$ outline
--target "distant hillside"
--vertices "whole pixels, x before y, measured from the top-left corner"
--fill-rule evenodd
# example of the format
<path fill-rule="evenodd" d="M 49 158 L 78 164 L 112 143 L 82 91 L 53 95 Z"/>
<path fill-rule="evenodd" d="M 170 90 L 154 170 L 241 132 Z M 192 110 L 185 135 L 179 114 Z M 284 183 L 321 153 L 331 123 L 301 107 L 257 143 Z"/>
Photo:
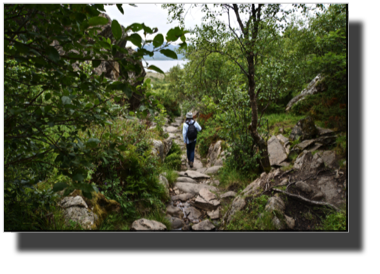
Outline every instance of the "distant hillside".
<path fill-rule="evenodd" d="M 149 55 L 144 56 L 144 59 L 147 60 L 175 60 L 168 57 L 167 57 L 159 52 L 155 52 L 153 57 L 147 56 Z M 176 50 L 180 47 L 177 45 L 169 45 L 167 48 L 176 52 Z M 152 44 L 148 44 L 143 47 L 147 50 L 153 50 L 153 46 Z M 177 52 L 178 60 L 184 60 L 185 58 L 183 54 L 178 54 Z M 137 50 L 137 48 L 134 48 L 134 50 Z"/>

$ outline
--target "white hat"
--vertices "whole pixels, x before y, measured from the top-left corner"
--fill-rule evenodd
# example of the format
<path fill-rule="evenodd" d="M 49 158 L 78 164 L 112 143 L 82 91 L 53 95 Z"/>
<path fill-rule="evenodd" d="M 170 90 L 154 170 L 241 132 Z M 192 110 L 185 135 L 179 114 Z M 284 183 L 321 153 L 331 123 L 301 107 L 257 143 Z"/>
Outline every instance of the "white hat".
<path fill-rule="evenodd" d="M 189 112 L 186 114 L 186 118 L 193 118 L 192 112 Z"/>

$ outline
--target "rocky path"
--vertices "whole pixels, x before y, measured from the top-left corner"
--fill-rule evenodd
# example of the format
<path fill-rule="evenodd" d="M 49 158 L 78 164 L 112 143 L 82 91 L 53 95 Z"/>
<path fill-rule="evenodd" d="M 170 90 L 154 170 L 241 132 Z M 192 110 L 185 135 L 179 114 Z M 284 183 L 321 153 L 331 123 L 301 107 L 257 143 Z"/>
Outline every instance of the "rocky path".
<path fill-rule="evenodd" d="M 181 129 L 181 125 L 184 120 L 180 117 L 163 129 L 168 133 L 170 138 L 182 148 L 182 163 L 181 170 L 183 171 L 178 172 L 178 178 L 173 188 L 169 188 L 171 199 L 170 203 L 167 207 L 167 218 L 171 221 L 173 230 L 215 230 L 219 226 L 221 198 L 219 189 L 218 188 L 219 182 L 212 177 L 221 166 L 208 167 L 204 166 L 205 160 L 202 160 L 198 152 L 196 150 L 193 168 L 190 168 L 187 162 L 186 149 L 183 139 Z"/>

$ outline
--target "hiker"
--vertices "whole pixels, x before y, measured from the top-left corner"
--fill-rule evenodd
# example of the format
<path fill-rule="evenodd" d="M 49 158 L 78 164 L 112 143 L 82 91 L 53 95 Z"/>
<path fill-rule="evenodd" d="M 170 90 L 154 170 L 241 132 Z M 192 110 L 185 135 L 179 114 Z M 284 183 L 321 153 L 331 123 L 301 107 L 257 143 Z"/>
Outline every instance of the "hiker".
<path fill-rule="evenodd" d="M 195 145 L 196 145 L 197 132 L 202 130 L 201 126 L 195 121 L 193 120 L 193 116 L 191 112 L 186 113 L 186 120 L 183 126 L 183 139 L 187 149 L 187 156 L 188 162 L 191 168 L 193 168 L 194 158 Z"/>

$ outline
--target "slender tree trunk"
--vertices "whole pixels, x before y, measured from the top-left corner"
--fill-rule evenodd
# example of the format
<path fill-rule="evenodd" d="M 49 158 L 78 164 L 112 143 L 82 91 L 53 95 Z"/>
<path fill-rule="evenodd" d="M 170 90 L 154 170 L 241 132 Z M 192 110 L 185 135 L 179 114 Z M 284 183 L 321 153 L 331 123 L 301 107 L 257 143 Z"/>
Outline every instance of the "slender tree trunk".
<path fill-rule="evenodd" d="M 249 75 L 249 91 L 248 91 L 250 98 L 250 103 L 252 111 L 251 125 L 250 127 L 251 135 L 255 143 L 258 145 L 261 157 L 260 162 L 260 166 L 265 172 L 269 172 L 271 168 L 270 164 L 268 151 L 266 142 L 264 140 L 259 134 L 257 130 L 258 126 L 258 120 L 257 101 L 257 97 L 255 91 L 256 88 L 254 79 L 255 71 L 253 60 L 253 56 L 249 56 L 247 59 L 248 63 Z"/>

